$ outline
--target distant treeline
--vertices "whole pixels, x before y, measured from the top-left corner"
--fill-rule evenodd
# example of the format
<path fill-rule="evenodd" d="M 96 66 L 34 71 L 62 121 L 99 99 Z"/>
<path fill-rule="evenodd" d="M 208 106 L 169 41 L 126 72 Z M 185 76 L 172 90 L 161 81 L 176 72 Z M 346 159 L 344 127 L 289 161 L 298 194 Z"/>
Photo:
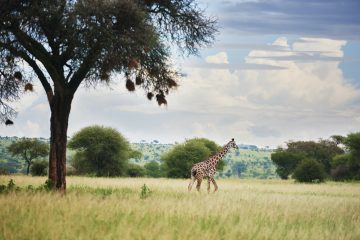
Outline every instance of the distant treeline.
<path fill-rule="evenodd" d="M 286 148 L 278 148 L 275 152 L 271 154 L 271 160 L 275 163 L 277 174 L 283 179 L 288 179 L 290 176 L 295 179 L 301 182 L 320 182 L 327 179 L 336 180 L 360 180 L 360 132 L 351 133 L 346 136 L 333 135 L 329 140 L 307 141 L 288 142 Z"/>
<path fill-rule="evenodd" d="M 238 150 L 232 150 L 227 154 L 223 160 L 224 164 L 222 168 L 218 171 L 217 177 L 221 177 L 226 178 L 230 177 L 249 178 L 277 178 L 275 171 L 275 165 L 271 162 L 270 155 L 272 150 L 268 148 L 259 148 L 254 145 L 250 145 L 240 144 Z M 130 157 L 127 162 L 126 167 L 126 172 L 119 171 L 112 175 L 117 175 L 161 177 L 169 177 L 163 160 L 163 156 L 168 153 L 177 146 L 185 143 L 166 144 L 160 143 L 157 139 L 149 142 L 143 140 L 138 143 L 130 143 L 129 146 L 133 151 L 140 153 Z M 20 157 L 15 157 L 11 155 L 7 148 L 11 143 L 19 141 L 22 138 L 14 137 L 0 137 L 0 171 L 4 173 L 26 173 L 27 163 Z M 81 160 L 83 154 L 73 149 L 69 149 L 67 158 L 68 174 L 105 175 L 111 175 L 111 172 L 106 170 L 102 173 L 99 171 L 91 171 L 87 163 Z M 38 138 L 39 141 L 47 143 L 50 141 L 45 138 Z M 89 143 L 85 143 L 90 146 L 94 144 Z M 47 161 L 46 157 L 41 161 Z M 183 171 L 189 172 L 188 168 Z M 193 161 L 202 161 L 203 159 Z M 94 157 L 94 154 L 89 155 Z M 125 171 L 124 165 L 122 168 Z M 106 169 L 106 166 L 102 168 Z M 105 153 L 100 153 L 104 155 Z"/>
<path fill-rule="evenodd" d="M 199 138 L 189 139 L 182 143 L 168 144 L 163 144 L 156 140 L 149 143 L 142 141 L 138 143 L 129 143 L 116 129 L 99 126 L 91 126 L 82 129 L 71 138 L 68 143 L 67 171 L 68 175 L 109 176 L 122 176 L 139 177 L 143 176 L 154 177 L 188 178 L 191 166 L 195 163 L 206 159 L 217 152 L 222 147 L 209 139 Z M 219 162 L 217 177 L 224 178 L 232 177 L 243 178 L 280 178 L 284 179 L 293 178 L 302 182 L 320 182 L 328 179 L 333 180 L 360 180 L 360 131 L 343 136 L 336 135 L 326 140 L 312 141 L 290 141 L 286 143 L 286 147 L 273 150 L 268 148 L 260 149 L 254 145 L 239 145 L 239 149 L 229 151 L 223 160 Z M 44 152 L 48 148 L 43 148 L 41 155 L 39 151 L 41 145 L 48 144 L 48 140 L 43 138 L 30 140 L 14 137 L 0 137 L 0 173 L 24 173 L 33 168 L 32 174 L 46 174 L 47 158 Z M 26 154 L 32 152 L 32 158 L 21 152 L 22 148 Z M 37 160 L 34 156 L 39 156 Z M 32 163 L 32 159 L 36 160 Z"/>

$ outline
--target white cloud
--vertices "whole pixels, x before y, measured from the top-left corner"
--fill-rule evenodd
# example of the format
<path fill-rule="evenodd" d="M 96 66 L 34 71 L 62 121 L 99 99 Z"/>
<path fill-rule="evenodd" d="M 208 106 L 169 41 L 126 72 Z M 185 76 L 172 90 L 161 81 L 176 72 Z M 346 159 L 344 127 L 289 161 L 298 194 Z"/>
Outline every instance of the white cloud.
<path fill-rule="evenodd" d="M 329 39 L 301 38 L 289 45 L 287 39 L 282 37 L 275 40 L 271 45 L 276 45 L 287 49 L 287 51 L 255 50 L 249 52 L 246 63 L 279 66 L 284 70 L 274 71 L 258 71 L 249 69 L 233 71 L 226 69 L 188 69 L 188 78 L 183 84 L 178 93 L 171 97 L 170 103 L 175 102 L 175 108 L 194 112 L 211 113 L 214 117 L 205 122 L 201 128 L 198 121 L 194 125 L 199 133 L 212 132 L 216 129 L 220 139 L 224 139 L 235 132 L 247 140 L 270 145 L 291 139 L 328 137 L 338 131 L 346 132 L 356 130 L 356 124 L 360 115 L 359 108 L 351 102 L 360 101 L 360 90 L 347 83 L 339 66 L 343 53 L 342 49 L 347 42 Z M 298 61 L 290 57 L 295 56 L 300 52 L 309 52 L 309 60 L 313 55 L 313 61 Z M 227 59 L 223 52 L 207 58 L 208 59 Z M 338 61 L 328 61 L 320 57 L 339 57 Z M 271 57 L 289 57 L 287 61 Z"/>
<path fill-rule="evenodd" d="M 143 91 L 138 89 L 133 95 L 126 91 L 124 80 L 112 87 L 113 91 L 105 87 L 87 90 L 82 89 L 75 95 L 69 125 L 69 136 L 83 127 L 93 124 L 115 127 L 131 141 L 150 140 L 156 139 L 165 142 L 183 141 L 184 139 L 197 136 L 210 138 L 221 144 L 233 137 L 240 143 L 248 143 L 275 147 L 288 140 L 313 139 L 328 137 L 333 134 L 346 134 L 352 131 L 359 131 L 360 107 L 353 103 L 360 102 L 360 90 L 348 84 L 339 65 L 343 55 L 343 48 L 347 42 L 327 39 L 301 38 L 290 43 L 283 37 L 275 40 L 269 47 L 250 51 L 245 60 L 245 64 L 278 66 L 282 70 L 230 69 L 232 64 L 224 51 L 207 57 L 208 68 L 195 68 L 190 66 L 183 69 L 187 76 L 181 80 L 179 88 L 168 96 L 168 107 L 158 107 L 156 102 L 147 100 Z M 13 128 L 0 126 L 1 135 L 48 136 L 49 128 L 48 108 L 45 97 L 37 98 L 30 94 L 18 104 L 22 108 Z M 305 52 L 310 61 L 299 61 L 296 57 L 301 52 Z M 335 57 L 340 60 L 328 61 L 322 57 Z M 212 68 L 211 64 L 223 64 L 223 68 Z M 282 49 L 284 51 L 273 51 L 273 47 Z"/>
<path fill-rule="evenodd" d="M 225 52 L 221 52 L 215 55 L 206 57 L 205 61 L 209 63 L 222 64 L 227 64 L 229 63 L 227 55 Z"/>

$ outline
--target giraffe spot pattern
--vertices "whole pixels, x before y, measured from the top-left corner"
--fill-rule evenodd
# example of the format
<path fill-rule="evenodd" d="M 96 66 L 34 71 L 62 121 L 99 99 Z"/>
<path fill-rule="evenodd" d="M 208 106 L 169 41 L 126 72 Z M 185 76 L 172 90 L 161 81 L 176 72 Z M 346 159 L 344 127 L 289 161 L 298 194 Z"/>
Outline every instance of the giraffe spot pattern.
<path fill-rule="evenodd" d="M 208 193 L 210 190 L 210 182 L 212 182 L 215 188 L 214 192 L 218 189 L 214 176 L 216 172 L 216 166 L 218 162 L 222 159 L 229 150 L 231 148 L 238 148 L 237 144 L 235 142 L 233 138 L 229 143 L 228 143 L 217 153 L 213 156 L 209 157 L 207 160 L 194 164 L 191 169 L 191 180 L 188 189 L 190 191 L 195 181 L 197 181 L 197 185 L 196 187 L 199 192 L 201 184 L 203 178 L 206 177 L 208 178 Z"/>

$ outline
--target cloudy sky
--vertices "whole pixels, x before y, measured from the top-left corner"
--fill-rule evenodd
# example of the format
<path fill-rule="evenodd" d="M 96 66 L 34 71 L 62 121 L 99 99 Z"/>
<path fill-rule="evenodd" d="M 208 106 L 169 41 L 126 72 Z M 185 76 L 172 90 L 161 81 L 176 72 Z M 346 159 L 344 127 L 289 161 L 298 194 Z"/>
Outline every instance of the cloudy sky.
<path fill-rule="evenodd" d="M 289 140 L 315 140 L 337 134 L 346 135 L 351 132 L 360 131 L 360 0 L 308 0 L 304 1 L 290 0 L 231 0 L 225 1 L 203 0 L 199 3 L 205 7 L 208 14 L 217 18 L 219 22 L 219 32 L 213 46 L 201 50 L 200 56 L 187 58 L 174 56 L 175 65 L 186 75 L 180 82 L 180 87 L 169 96 L 167 107 L 158 107 L 156 103 L 147 100 L 143 91 L 139 90 L 134 93 L 127 92 L 124 81 L 109 87 L 102 87 L 95 90 L 82 88 L 76 95 L 73 103 L 69 126 L 69 137 L 83 127 L 94 124 L 115 127 L 131 142 L 159 140 L 164 143 L 180 142 L 193 137 L 206 137 L 222 145 L 234 137 L 238 143 L 276 147 Z M 26 94 L 20 103 L 15 104 L 19 113 L 14 125 L 9 127 L 0 126 L 0 135 L 16 136 L 49 137 L 49 111 L 43 91 L 37 82 L 34 93 Z"/>

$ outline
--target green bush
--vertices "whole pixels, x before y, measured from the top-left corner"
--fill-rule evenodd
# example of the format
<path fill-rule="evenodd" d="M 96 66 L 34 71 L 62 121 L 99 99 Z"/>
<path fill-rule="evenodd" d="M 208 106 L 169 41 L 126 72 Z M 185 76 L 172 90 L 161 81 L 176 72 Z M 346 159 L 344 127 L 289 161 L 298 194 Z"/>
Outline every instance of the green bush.
<path fill-rule="evenodd" d="M 139 165 L 135 164 L 128 164 L 127 173 L 128 176 L 133 177 L 141 177 L 145 176 L 145 169 Z"/>
<path fill-rule="evenodd" d="M 304 159 L 299 163 L 295 169 L 293 176 L 293 178 L 300 182 L 320 182 L 324 181 L 326 175 L 325 170 L 323 165 L 317 161 L 313 159 Z"/>
<path fill-rule="evenodd" d="M 282 179 L 288 179 L 288 176 L 292 174 L 296 167 L 299 162 L 304 158 L 304 154 L 294 153 L 288 152 L 282 149 L 279 149 L 275 152 L 271 154 L 271 159 L 276 166 L 276 172 L 280 177 Z"/>
<path fill-rule="evenodd" d="M 31 166 L 30 168 L 30 172 L 32 176 L 46 176 L 47 174 L 47 172 L 48 162 L 44 160 L 40 161 L 34 161 Z"/>
<path fill-rule="evenodd" d="M 144 167 L 146 171 L 146 176 L 151 177 L 158 178 L 164 176 L 164 171 L 163 173 L 162 168 L 160 164 L 155 161 L 151 161 L 151 162 L 145 164 Z"/>
<path fill-rule="evenodd" d="M 71 164 L 74 169 L 73 173 L 84 175 L 107 176 L 121 176 L 126 175 L 127 163 L 129 158 L 137 158 L 142 154 L 132 149 L 127 139 L 119 132 L 113 128 L 95 125 L 93 126 L 85 127 L 75 134 L 69 141 L 68 146 L 71 149 L 76 150 L 76 152 L 72 159 Z"/>

